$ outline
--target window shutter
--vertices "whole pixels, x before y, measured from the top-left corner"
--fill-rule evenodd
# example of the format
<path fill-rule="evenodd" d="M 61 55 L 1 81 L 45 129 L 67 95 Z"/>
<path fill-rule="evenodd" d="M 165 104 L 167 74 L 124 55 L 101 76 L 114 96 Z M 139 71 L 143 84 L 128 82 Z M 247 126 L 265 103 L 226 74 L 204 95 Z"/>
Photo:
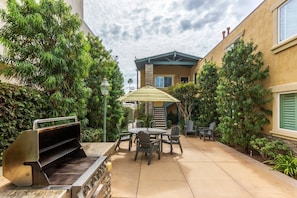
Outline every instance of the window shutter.
<path fill-rule="evenodd" d="M 297 130 L 296 118 L 297 119 L 296 113 L 297 95 L 297 94 L 282 94 L 280 97 L 280 128 L 293 130 Z"/>

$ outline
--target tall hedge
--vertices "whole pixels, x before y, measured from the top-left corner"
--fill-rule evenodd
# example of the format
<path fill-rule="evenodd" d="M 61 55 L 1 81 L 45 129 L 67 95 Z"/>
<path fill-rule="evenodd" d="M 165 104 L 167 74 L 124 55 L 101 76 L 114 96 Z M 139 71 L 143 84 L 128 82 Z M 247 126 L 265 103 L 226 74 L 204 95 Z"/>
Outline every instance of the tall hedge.
<path fill-rule="evenodd" d="M 270 115 L 271 111 L 266 108 L 265 104 L 271 101 L 271 94 L 269 89 L 265 89 L 262 84 L 269 74 L 269 67 L 264 67 L 263 56 L 261 52 L 257 51 L 257 47 L 251 42 L 245 43 L 241 40 L 234 45 L 234 46 L 230 51 L 226 52 L 223 58 L 223 64 L 219 74 L 220 79 L 217 91 L 217 108 L 220 115 L 220 123 L 218 127 L 219 131 L 222 133 L 222 142 L 232 145 L 238 145 L 247 150 L 251 137 L 262 132 L 263 126 L 269 122 L 268 116 Z"/>
<path fill-rule="evenodd" d="M 199 101 L 198 105 L 197 122 L 198 126 L 208 126 L 211 122 L 216 121 L 217 125 L 218 123 L 218 116 L 216 102 L 215 98 L 217 97 L 216 91 L 218 83 L 218 78 L 217 67 L 215 63 L 213 62 L 208 61 L 203 65 L 202 70 L 198 76 L 197 80 L 199 89 L 199 95 L 198 97 Z"/>
<path fill-rule="evenodd" d="M 3 150 L 9 146 L 15 139 L 18 134 L 23 131 L 32 128 L 32 124 L 35 119 L 44 118 L 46 117 L 46 112 L 48 108 L 47 103 L 45 100 L 46 96 L 40 94 L 40 92 L 28 87 L 19 86 L 3 83 L 0 82 L 0 149 L 1 155 L 0 162 L 2 165 L 2 158 Z"/>

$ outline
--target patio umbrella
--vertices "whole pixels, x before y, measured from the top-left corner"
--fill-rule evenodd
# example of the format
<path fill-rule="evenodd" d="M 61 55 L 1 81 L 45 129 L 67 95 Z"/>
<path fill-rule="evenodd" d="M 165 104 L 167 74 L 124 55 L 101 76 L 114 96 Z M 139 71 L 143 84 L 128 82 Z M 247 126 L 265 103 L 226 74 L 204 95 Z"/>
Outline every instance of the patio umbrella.
<path fill-rule="evenodd" d="M 176 102 L 176 103 L 180 102 L 179 100 L 167 93 L 154 87 L 148 85 L 141 88 L 131 92 L 117 99 L 123 102 L 167 102 Z M 148 126 L 148 115 L 146 115 L 146 123 Z"/>
<path fill-rule="evenodd" d="M 131 92 L 119 98 L 120 101 L 125 102 L 180 102 L 179 100 L 167 93 L 154 87 L 150 86 L 145 86 L 141 88 Z"/>

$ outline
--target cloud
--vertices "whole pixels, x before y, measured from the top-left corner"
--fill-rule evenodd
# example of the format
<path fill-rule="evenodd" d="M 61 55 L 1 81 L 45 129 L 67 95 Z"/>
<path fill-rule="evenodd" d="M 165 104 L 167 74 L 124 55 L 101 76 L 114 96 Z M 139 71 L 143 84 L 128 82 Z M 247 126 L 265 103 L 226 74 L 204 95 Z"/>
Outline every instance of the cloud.
<path fill-rule="evenodd" d="M 151 0 L 144 1 L 140 0 L 84 0 L 85 6 L 85 20 L 89 26 L 102 41 L 107 50 L 112 50 L 112 54 L 118 56 L 119 65 L 124 76 L 126 85 L 129 78 L 133 79 L 134 88 L 136 85 L 136 67 L 134 62 L 135 57 L 142 58 L 176 50 L 184 53 L 202 57 L 208 53 L 222 38 L 221 33 L 227 27 L 235 28 L 254 8 L 262 2 L 262 0 L 245 1 L 237 0 L 165 0 L 161 1 Z"/>
<path fill-rule="evenodd" d="M 184 0 L 183 3 L 185 9 L 189 11 L 195 10 L 198 11 L 205 10 L 206 8 L 206 10 L 217 5 L 221 2 L 220 0 Z M 225 1 L 223 1 L 223 2 L 227 2 Z"/>
<path fill-rule="evenodd" d="M 185 20 L 181 20 L 180 23 L 180 27 L 182 31 L 184 31 L 188 30 L 192 28 L 191 20 L 187 19 L 183 19 Z"/>

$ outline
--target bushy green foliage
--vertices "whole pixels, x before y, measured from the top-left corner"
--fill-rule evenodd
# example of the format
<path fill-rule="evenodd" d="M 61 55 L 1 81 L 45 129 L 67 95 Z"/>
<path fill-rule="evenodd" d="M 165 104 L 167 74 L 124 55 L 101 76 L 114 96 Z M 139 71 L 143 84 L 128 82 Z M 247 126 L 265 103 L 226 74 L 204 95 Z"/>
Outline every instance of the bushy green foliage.
<path fill-rule="evenodd" d="M 106 97 L 107 101 L 107 123 L 106 127 L 107 131 L 107 141 L 115 141 L 117 132 L 115 125 L 120 123 L 123 118 L 123 113 L 124 113 L 122 104 L 117 99 L 124 94 L 123 87 L 123 83 L 124 81 L 122 73 L 120 71 L 117 61 L 113 59 L 109 51 L 107 51 L 100 40 L 96 37 L 88 35 L 87 39 L 91 49 L 90 53 L 92 60 L 90 68 L 90 73 L 89 77 L 85 81 L 87 86 L 91 88 L 92 92 L 91 96 L 88 101 L 88 115 L 87 115 L 89 122 L 88 126 L 95 128 L 102 128 L 103 124 L 104 110 L 104 97 L 101 92 L 100 85 L 104 77 L 108 80 L 110 86 L 109 93 Z"/>
<path fill-rule="evenodd" d="M 170 120 L 172 122 L 170 123 L 174 125 L 178 124 L 178 114 L 174 113 L 171 111 L 167 114 L 167 120 Z"/>
<path fill-rule="evenodd" d="M 201 73 L 198 75 L 197 82 L 199 90 L 198 103 L 197 107 L 198 107 L 197 115 L 194 116 L 197 117 L 197 126 L 208 126 L 210 122 L 216 121 L 218 124 L 218 118 L 217 107 L 215 99 L 217 94 L 216 95 L 216 91 L 218 83 L 218 76 L 216 64 L 212 62 L 207 62 L 203 65 Z"/>
<path fill-rule="evenodd" d="M 268 138 L 264 137 L 260 138 L 252 138 L 250 142 L 250 146 L 258 152 L 265 160 L 270 159 L 274 159 L 280 154 L 289 154 L 291 151 L 291 149 L 284 143 L 279 140 L 269 140 Z"/>
<path fill-rule="evenodd" d="M 31 86 L 39 89 L 49 96 L 48 104 L 50 108 L 48 112 L 48 117 L 55 117 L 62 116 L 77 115 L 80 119 L 84 119 L 87 112 L 87 99 L 90 94 L 90 89 L 85 86 L 84 80 L 88 75 L 88 70 L 90 62 L 89 52 L 88 54 L 89 46 L 85 41 L 83 32 L 80 31 L 81 21 L 78 16 L 71 13 L 71 7 L 66 4 L 63 0 L 42 0 L 38 1 L 32 0 L 24 0 L 16 1 L 7 1 L 7 9 L 1 9 L 1 18 L 4 24 L 0 31 L 0 40 L 5 48 L 5 54 L 1 57 L 3 62 L 9 65 L 4 71 L 4 76 L 16 78 L 25 85 Z"/>
<path fill-rule="evenodd" d="M 275 159 L 266 161 L 266 163 L 273 165 L 273 169 L 282 172 L 287 175 L 296 179 L 297 179 L 297 158 L 291 153 L 287 155 L 285 155 L 281 154 L 277 155 Z"/>
<path fill-rule="evenodd" d="M 265 104 L 271 100 L 270 90 L 264 89 L 261 83 L 266 79 L 269 74 L 269 70 L 268 67 L 263 69 L 262 52 L 256 52 L 257 48 L 252 42 L 246 44 L 241 40 L 236 43 L 234 47 L 224 55 L 222 68 L 219 72 L 219 84 L 217 90 L 217 110 L 220 115 L 218 129 L 221 133 L 223 142 L 230 145 L 238 145 L 247 150 L 250 140 L 252 136 L 258 134 L 262 131 L 262 127 L 269 122 L 267 117 L 271 112 L 265 109 Z"/>
<path fill-rule="evenodd" d="M 175 85 L 176 86 L 169 87 L 169 93 L 175 97 L 180 100 L 179 112 L 183 117 L 185 122 L 192 119 L 192 113 L 194 105 L 197 100 L 196 96 L 198 92 L 198 86 L 192 82 L 188 82 L 190 83 L 183 83 Z"/>
<path fill-rule="evenodd" d="M 81 131 L 81 141 L 84 142 L 101 142 L 103 134 L 103 133 L 102 129 L 88 128 L 83 128 Z"/>
<path fill-rule="evenodd" d="M 0 151 L 1 155 L 0 164 L 2 163 L 2 158 L 3 150 L 7 148 L 9 144 L 13 142 L 19 133 L 25 130 L 32 129 L 32 124 L 35 119 L 45 118 L 48 107 L 46 101 L 47 96 L 43 95 L 40 92 L 28 87 L 18 86 L 2 83 L 0 83 L 0 146 Z"/>
<path fill-rule="evenodd" d="M 115 126 L 120 123 L 120 121 L 122 118 L 124 114 L 123 105 L 122 107 L 122 102 L 118 100 L 117 99 L 124 94 L 123 87 L 124 79 L 119 67 L 118 62 L 114 61 L 108 68 L 109 68 L 108 76 L 111 88 L 109 94 L 108 106 L 107 121 L 107 128 L 108 134 L 107 139 L 110 141 L 116 141 L 118 132 Z"/>

